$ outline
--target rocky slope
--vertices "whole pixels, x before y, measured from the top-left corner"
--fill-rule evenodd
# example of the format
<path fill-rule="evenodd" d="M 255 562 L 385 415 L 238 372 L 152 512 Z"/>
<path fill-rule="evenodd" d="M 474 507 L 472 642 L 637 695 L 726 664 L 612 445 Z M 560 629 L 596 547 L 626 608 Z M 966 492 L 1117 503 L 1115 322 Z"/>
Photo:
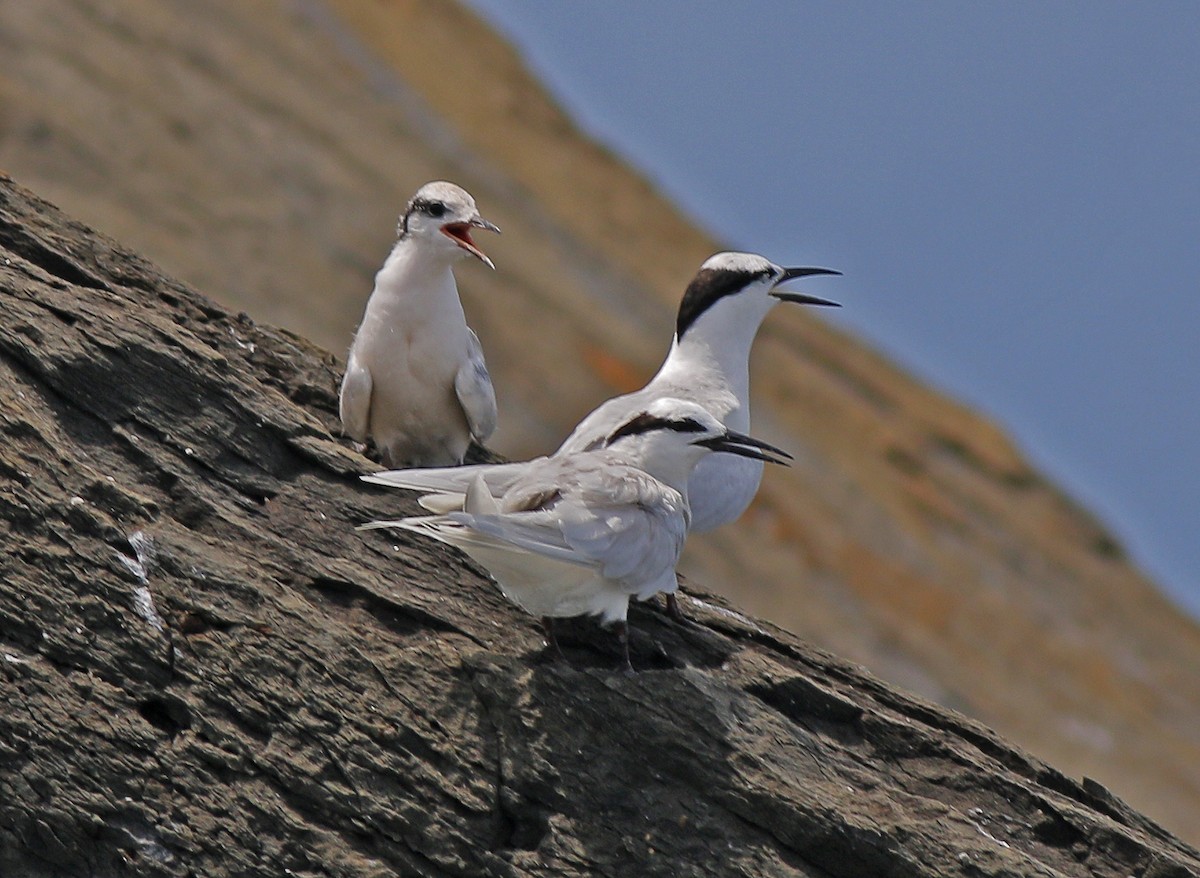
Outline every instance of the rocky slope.
<path fill-rule="evenodd" d="M 862 671 L 697 591 L 684 601 L 694 621 L 679 626 L 653 610 L 634 613 L 636 678 L 616 674 L 613 642 L 582 621 L 564 632 L 570 664 L 544 662 L 537 623 L 506 604 L 494 587 L 459 557 L 426 540 L 354 532 L 355 523 L 397 510 L 398 498 L 353 478 L 372 465 L 333 437 L 336 363 L 304 339 L 232 315 L 4 179 L 0 179 L 0 473 L 0 524 L 5 530 L 0 582 L 0 873 L 5 875 L 616 876 L 632 875 L 924 876 L 945 875 L 1180 876 L 1200 874 L 1200 855 L 1088 779 L 1079 784 L 1012 746 L 978 723 L 890 688 Z"/>
<path fill-rule="evenodd" d="M 665 350 L 677 297 L 698 263 L 717 246 L 608 153 L 584 140 L 524 70 L 517 56 L 466 11 L 452 3 L 295 0 L 259 3 L 44 0 L 0 5 L 0 164 L 68 210 L 127 242 L 224 303 L 299 332 L 339 354 L 345 349 L 401 206 L 420 182 L 442 176 L 463 183 L 506 234 L 488 247 L 500 271 L 465 265 L 459 276 L 470 317 L 484 341 L 503 408 L 498 450 L 521 455 L 550 448 L 593 403 L 645 379 Z M 1125 560 L 1115 539 L 1025 462 L 998 428 L 909 378 L 858 342 L 796 311 L 772 315 L 755 351 L 756 431 L 797 453 L 797 466 L 771 480 L 743 523 L 690 545 L 685 570 L 741 605 L 927 696 L 981 718 L 1073 775 L 1092 775 L 1193 841 L 1200 831 L 1200 634 Z"/>

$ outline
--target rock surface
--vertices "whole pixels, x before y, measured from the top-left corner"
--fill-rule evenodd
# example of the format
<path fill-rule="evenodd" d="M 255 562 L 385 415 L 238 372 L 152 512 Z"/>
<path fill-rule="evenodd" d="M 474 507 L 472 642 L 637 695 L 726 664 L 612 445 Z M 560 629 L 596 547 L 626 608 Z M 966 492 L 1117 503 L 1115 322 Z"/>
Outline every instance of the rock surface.
<path fill-rule="evenodd" d="M 1091 781 L 1073 781 L 973 721 L 905 694 L 698 589 L 683 602 L 693 621 L 681 627 L 650 608 L 633 613 L 635 678 L 614 674 L 615 644 L 588 622 L 570 623 L 564 636 L 571 665 L 544 662 L 537 623 L 509 606 L 479 572 L 440 545 L 400 535 L 355 533 L 355 524 L 413 506 L 401 495 L 363 486 L 353 475 L 372 466 L 333 435 L 336 374 L 331 358 L 301 338 L 234 316 L 5 179 L 0 182 L 1 521 L 5 531 L 0 591 L 0 870 L 4 876 L 149 875 L 517 876 L 735 875 L 824 876 L 1040 875 L 1172 877 L 1200 874 L 1200 855 Z"/>
<path fill-rule="evenodd" d="M 440 0 L 205 0 L 40 0 L 0 3 L 0 166 L 72 214 L 124 242 L 231 309 L 287 327 L 337 353 L 344 353 L 405 199 L 425 180 L 448 177 L 465 185 L 505 233 L 487 244 L 499 270 L 463 264 L 458 277 L 469 318 L 483 340 L 502 407 L 497 450 L 522 457 L 552 449 L 582 414 L 606 397 L 644 381 L 665 352 L 679 295 L 696 266 L 719 246 L 615 156 L 585 138 L 530 74 L 518 53 L 457 3 Z M 771 314 L 754 349 L 754 431 L 797 454 L 796 466 L 772 477 L 742 521 L 689 544 L 684 571 L 740 605 L 921 695 L 970 714 L 1073 775 L 1094 777 L 1196 845 L 1200 835 L 1200 628 L 1161 596 L 1106 530 L 1029 463 L 995 424 L 937 393 L 867 347 L 797 308 Z M 770 257 L 848 271 L 819 289 L 853 308 L 858 294 L 852 265 L 810 248 L 821 221 L 800 208 L 779 220 L 795 229 L 795 250 Z"/>

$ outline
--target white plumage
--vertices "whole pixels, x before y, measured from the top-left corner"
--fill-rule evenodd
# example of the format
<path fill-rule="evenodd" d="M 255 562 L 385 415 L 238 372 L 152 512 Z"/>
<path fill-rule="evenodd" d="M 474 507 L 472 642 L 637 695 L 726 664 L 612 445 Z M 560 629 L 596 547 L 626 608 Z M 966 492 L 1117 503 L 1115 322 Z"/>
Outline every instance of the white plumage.
<path fill-rule="evenodd" d="M 442 466 L 460 463 L 472 438 L 482 443 L 496 428 L 496 398 L 477 335 L 467 326 L 451 266 L 468 253 L 494 268 L 490 259 L 473 243 L 470 229 L 500 230 L 480 216 L 471 195 L 450 182 L 434 182 L 424 185 L 411 200 L 400 223 L 398 239 L 379 273 L 351 348 L 340 394 L 340 415 L 345 433 L 358 442 L 374 441 L 386 466 Z"/>
<path fill-rule="evenodd" d="M 689 285 L 680 304 L 674 337 L 669 353 L 656 375 L 642 389 L 606 401 L 583 419 L 553 455 L 557 457 L 600 447 L 615 428 L 657 399 L 669 397 L 698 403 L 729 429 L 742 433 L 749 429 L 749 353 L 760 324 L 779 301 L 836 306 L 834 302 L 777 288 L 793 278 L 838 272 L 816 268 L 783 268 L 754 253 L 723 252 L 708 258 Z M 692 531 L 705 532 L 738 518 L 753 499 L 761 479 L 762 461 L 729 455 L 716 455 L 700 461 L 687 482 Z M 380 473 L 369 478 L 372 482 L 428 492 L 421 503 L 433 512 L 461 509 L 466 488 L 480 474 L 492 493 L 502 493 L 530 464 L 522 463 L 468 467 L 436 475 Z"/>
<path fill-rule="evenodd" d="M 496 496 L 488 487 L 486 467 L 388 472 L 389 481 L 365 475 L 367 481 L 415 487 L 438 494 L 462 485 L 457 474 L 467 469 L 471 477 L 458 502 L 463 511 L 368 524 L 364 527 L 395 527 L 417 532 L 456 546 L 487 568 L 508 599 L 532 614 L 550 618 L 592 614 L 624 627 L 630 597 L 646 599 L 660 592 L 671 594 L 678 588 L 675 568 L 689 528 L 688 479 L 695 464 L 716 450 L 781 463 L 782 451 L 728 429 L 702 407 L 691 402 L 668 398 L 655 400 L 610 431 L 601 448 L 527 461 Z"/>

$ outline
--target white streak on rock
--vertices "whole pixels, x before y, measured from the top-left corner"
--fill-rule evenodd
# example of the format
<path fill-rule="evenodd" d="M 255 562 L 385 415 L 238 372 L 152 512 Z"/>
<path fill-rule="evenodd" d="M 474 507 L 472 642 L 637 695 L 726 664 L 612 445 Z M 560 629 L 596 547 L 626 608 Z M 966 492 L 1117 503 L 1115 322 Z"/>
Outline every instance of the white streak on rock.
<path fill-rule="evenodd" d="M 163 631 L 165 627 L 163 620 L 157 611 L 148 584 L 149 576 L 156 554 L 153 538 L 141 531 L 137 531 L 127 538 L 136 555 L 132 558 L 122 552 L 118 552 L 118 558 L 130 572 L 134 574 L 142 584 L 133 590 L 133 603 L 135 612 L 159 632 Z"/>
<path fill-rule="evenodd" d="M 159 632 L 164 631 L 164 622 L 157 612 L 153 600 L 152 594 L 147 586 L 140 586 L 134 589 L 134 608 L 138 615 L 148 622 Z"/>

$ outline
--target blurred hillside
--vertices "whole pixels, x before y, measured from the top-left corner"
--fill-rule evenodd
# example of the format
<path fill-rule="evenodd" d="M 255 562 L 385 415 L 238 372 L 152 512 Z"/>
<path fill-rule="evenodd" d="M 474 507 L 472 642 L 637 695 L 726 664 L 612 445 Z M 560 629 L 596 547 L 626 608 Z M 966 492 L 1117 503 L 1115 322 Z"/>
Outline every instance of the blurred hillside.
<path fill-rule="evenodd" d="M 502 406 L 496 450 L 516 457 L 547 451 L 597 401 L 642 383 L 666 352 L 677 297 L 699 263 L 718 247 L 614 156 L 583 138 L 524 69 L 514 52 L 468 12 L 455 4 L 348 0 L 255 3 L 43 0 L 0 5 L 0 167 L 65 210 L 149 256 L 209 295 L 310 338 L 342 357 L 406 199 L 426 179 L 449 178 L 464 185 L 505 234 L 485 244 L 499 271 L 465 263 L 457 274 L 470 320 L 483 340 Z M 997 426 L 912 380 L 874 352 L 798 309 L 780 308 L 761 332 L 753 363 L 756 433 L 796 453 L 794 468 L 769 473 L 759 500 L 740 524 L 692 542 L 684 572 L 800 635 L 952 707 L 971 713 L 1070 773 L 1093 777 L 1195 844 L 1200 835 L 1200 633 L 1127 560 L 1110 534 L 1028 465 Z M 844 300 L 833 281 L 812 290 Z"/>

